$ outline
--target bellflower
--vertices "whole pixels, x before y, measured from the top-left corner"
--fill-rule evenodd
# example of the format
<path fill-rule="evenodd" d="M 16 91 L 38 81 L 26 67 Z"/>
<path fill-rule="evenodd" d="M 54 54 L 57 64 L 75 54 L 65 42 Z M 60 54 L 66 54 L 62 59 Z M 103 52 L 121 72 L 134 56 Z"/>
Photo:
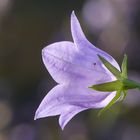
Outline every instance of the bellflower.
<path fill-rule="evenodd" d="M 42 50 L 42 55 L 43 61 L 47 69 L 54 80 L 58 83 L 45 97 L 39 106 L 37 110 L 35 115 L 35 119 L 52 116 L 60 115 L 59 119 L 59 123 L 62 129 L 63 129 L 68 122 L 78 113 L 87 109 L 100 108 L 108 107 L 114 103 L 120 98 L 120 94 L 116 94 L 121 92 L 123 85 L 120 79 L 124 76 L 126 79 L 126 70 L 124 65 L 125 74 L 121 75 L 121 71 L 118 63 L 114 60 L 112 56 L 101 50 L 97 48 L 88 41 L 85 36 L 82 30 L 79 22 L 74 12 L 72 12 L 71 17 L 71 29 L 72 37 L 74 42 L 65 41 L 53 43 L 54 44 L 49 45 Z M 126 56 L 123 64 L 125 64 Z M 123 92 L 127 90 L 123 88 Z"/>

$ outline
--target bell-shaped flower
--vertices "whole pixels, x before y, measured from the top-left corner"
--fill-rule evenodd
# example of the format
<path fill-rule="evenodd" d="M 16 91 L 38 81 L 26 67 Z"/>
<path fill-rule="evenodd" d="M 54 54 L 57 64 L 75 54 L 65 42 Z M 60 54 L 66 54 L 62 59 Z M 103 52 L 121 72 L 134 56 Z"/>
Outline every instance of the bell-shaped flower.
<path fill-rule="evenodd" d="M 103 51 L 97 48 L 88 41 L 85 36 L 82 30 L 79 22 L 73 11 L 71 17 L 71 29 L 72 37 L 74 42 L 65 41 L 59 42 L 49 45 L 42 50 L 42 55 L 43 61 L 47 69 L 54 80 L 58 83 L 45 97 L 38 108 L 35 115 L 35 119 L 52 116 L 60 115 L 59 119 L 59 123 L 62 129 L 63 129 L 68 122 L 78 113 L 84 110 L 88 109 L 99 108 L 103 108 L 109 104 L 116 95 L 116 91 L 103 92 L 89 88 L 92 85 L 96 85 L 117 80 L 115 76 L 109 71 L 101 61 L 99 56 L 102 56 L 106 60 L 120 72 L 120 68 L 118 64 L 110 55 Z"/>

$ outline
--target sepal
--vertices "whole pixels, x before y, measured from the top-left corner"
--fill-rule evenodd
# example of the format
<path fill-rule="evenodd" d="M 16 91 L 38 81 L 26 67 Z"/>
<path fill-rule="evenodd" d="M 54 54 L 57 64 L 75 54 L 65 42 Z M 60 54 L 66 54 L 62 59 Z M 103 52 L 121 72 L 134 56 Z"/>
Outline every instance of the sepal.
<path fill-rule="evenodd" d="M 121 89 L 117 91 L 115 96 L 109 103 L 109 104 L 99 111 L 98 116 L 100 116 L 107 110 L 115 103 L 116 103 L 116 102 L 121 96 L 122 89 L 121 91 Z"/>
<path fill-rule="evenodd" d="M 108 61 L 103 57 L 100 55 L 98 55 L 98 56 L 101 61 L 105 66 L 117 79 L 121 79 L 122 78 L 121 73 L 121 72 Z"/>
<path fill-rule="evenodd" d="M 93 85 L 90 87 L 88 87 L 94 90 L 105 92 L 111 92 L 119 90 L 121 88 L 123 88 L 123 83 L 121 81 L 118 80 L 110 82 L 94 85 Z"/>
<path fill-rule="evenodd" d="M 121 67 L 122 73 L 123 74 L 121 74 L 123 78 L 127 78 L 128 77 L 127 74 L 127 55 L 125 53 Z"/>

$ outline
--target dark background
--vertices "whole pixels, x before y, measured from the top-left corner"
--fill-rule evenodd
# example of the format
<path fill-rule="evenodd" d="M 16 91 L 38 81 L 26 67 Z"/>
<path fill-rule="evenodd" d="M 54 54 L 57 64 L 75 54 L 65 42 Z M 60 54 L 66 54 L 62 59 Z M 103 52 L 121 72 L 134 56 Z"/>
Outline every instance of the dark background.
<path fill-rule="evenodd" d="M 41 49 L 51 43 L 59 41 L 68 40 L 72 41 L 70 29 L 70 15 L 73 9 L 74 10 L 80 22 L 87 37 L 92 43 L 110 54 L 121 64 L 124 53 L 128 54 L 128 59 L 129 75 L 133 80 L 140 81 L 140 4 L 140 0 L 0 0 L 0 140 L 140 140 L 140 91 L 135 90 L 129 91 L 127 98 L 124 102 L 115 105 L 101 117 L 97 117 L 98 110 L 87 110 L 75 116 L 62 132 L 58 124 L 58 116 L 41 119 L 35 121 L 33 120 L 36 109 L 45 95 L 55 84 L 55 83 L 47 71 L 42 61 Z"/>

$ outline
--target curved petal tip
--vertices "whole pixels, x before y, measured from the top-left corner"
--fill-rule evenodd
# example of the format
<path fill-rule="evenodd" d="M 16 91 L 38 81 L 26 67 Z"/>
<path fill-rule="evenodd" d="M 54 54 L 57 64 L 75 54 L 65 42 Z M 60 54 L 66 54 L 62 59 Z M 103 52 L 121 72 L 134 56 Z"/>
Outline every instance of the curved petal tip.
<path fill-rule="evenodd" d="M 75 13 L 74 9 L 71 14 L 71 18 L 73 16 L 76 16 Z"/>
<path fill-rule="evenodd" d="M 34 120 L 36 120 L 40 118 L 39 113 L 37 108 L 37 111 L 35 113 Z"/>
<path fill-rule="evenodd" d="M 34 117 L 34 120 L 37 120 L 39 118 L 38 115 L 37 110 Z"/>

